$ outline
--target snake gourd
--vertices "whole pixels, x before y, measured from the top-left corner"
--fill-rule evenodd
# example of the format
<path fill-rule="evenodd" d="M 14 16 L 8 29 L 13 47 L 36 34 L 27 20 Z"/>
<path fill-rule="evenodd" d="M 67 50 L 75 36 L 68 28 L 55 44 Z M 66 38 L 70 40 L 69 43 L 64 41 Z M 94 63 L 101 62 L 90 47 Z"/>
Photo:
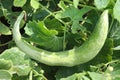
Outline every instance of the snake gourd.
<path fill-rule="evenodd" d="M 46 50 L 40 49 L 36 47 L 33 46 L 26 41 L 22 39 L 22 37 L 20 33 L 19 26 L 21 21 L 24 16 L 25 12 L 23 11 L 18 17 L 13 27 L 13 38 L 18 48 L 33 59 L 50 66 L 64 66 L 71 67 L 77 65 L 82 64 L 89 61 L 95 57 L 99 52 L 103 46 L 107 37 L 108 27 L 109 27 L 108 14 L 108 10 L 105 10 L 101 15 L 95 27 L 88 40 L 85 42 L 79 47 L 78 47 L 68 50 L 56 52 L 51 52 Z"/>

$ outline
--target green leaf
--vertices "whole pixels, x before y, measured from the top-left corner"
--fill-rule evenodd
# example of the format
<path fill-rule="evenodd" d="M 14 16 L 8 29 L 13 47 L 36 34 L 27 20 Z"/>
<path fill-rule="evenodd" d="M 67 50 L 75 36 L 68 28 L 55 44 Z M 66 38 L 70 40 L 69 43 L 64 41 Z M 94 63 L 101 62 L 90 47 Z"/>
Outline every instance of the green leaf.
<path fill-rule="evenodd" d="M 43 48 L 51 51 L 58 51 L 63 49 L 63 37 L 61 37 L 55 36 L 59 33 L 55 30 L 50 30 L 45 27 L 44 22 L 40 21 L 42 22 L 39 21 L 39 22 L 32 21 L 34 22 L 30 22 L 26 25 L 25 29 L 25 33 L 30 36 L 30 37 L 26 39 L 26 40 L 34 42 L 39 45 Z M 50 24 L 49 26 L 51 26 Z"/>
<path fill-rule="evenodd" d="M 28 76 L 18 76 L 17 74 L 13 74 L 12 80 L 28 80 Z"/>
<path fill-rule="evenodd" d="M 64 2 L 62 1 L 60 1 L 58 5 L 63 11 L 67 8 Z"/>
<path fill-rule="evenodd" d="M 120 45 L 115 47 L 114 46 L 113 50 L 120 50 Z"/>
<path fill-rule="evenodd" d="M 11 35 L 11 31 L 10 30 L 7 26 L 0 22 L 0 34 L 7 35 Z"/>
<path fill-rule="evenodd" d="M 37 9 L 35 13 L 32 15 L 32 19 L 36 21 L 40 20 L 41 21 L 47 16 L 48 16 L 49 13 L 44 10 L 38 9 Z"/>
<path fill-rule="evenodd" d="M 39 0 L 31 0 L 30 3 L 31 5 L 35 10 L 39 8 Z"/>
<path fill-rule="evenodd" d="M 116 50 L 120 50 L 120 23 L 118 21 L 114 21 L 112 28 L 110 32 L 110 37 L 112 37 L 114 41 L 114 46 L 116 46 L 112 49 Z"/>
<path fill-rule="evenodd" d="M 94 2 L 95 6 L 99 9 L 103 9 L 107 7 L 110 1 L 111 0 L 94 0 Z"/>
<path fill-rule="evenodd" d="M 23 7 L 27 0 L 14 0 L 13 5 L 17 7 Z"/>
<path fill-rule="evenodd" d="M 108 80 L 104 74 L 100 74 L 95 72 L 88 72 L 88 73 L 92 80 Z"/>
<path fill-rule="evenodd" d="M 53 18 L 54 19 L 49 19 L 49 18 L 45 20 L 45 24 L 48 29 L 53 29 L 57 30 L 57 31 L 62 33 L 63 31 L 64 33 L 64 26 L 62 26 L 62 24 L 57 20 Z M 53 25 L 53 23 L 54 23 L 54 24 Z"/>
<path fill-rule="evenodd" d="M 73 0 L 73 4 L 75 8 L 77 8 L 79 3 L 79 0 Z"/>
<path fill-rule="evenodd" d="M 79 0 L 73 0 L 73 4 L 75 8 L 77 8 L 79 3 Z"/>
<path fill-rule="evenodd" d="M 27 73 L 29 73 L 31 69 L 30 65 L 25 64 L 27 65 L 24 64 L 22 65 L 16 65 L 14 68 L 14 69 L 17 73 L 19 76 L 25 76 L 29 74 Z"/>
<path fill-rule="evenodd" d="M 1 16 L 7 17 L 8 13 L 8 10 L 4 8 L 4 7 L 1 2 L 0 7 L 0 12 L 1 10 L 0 15 Z"/>
<path fill-rule="evenodd" d="M 56 78 L 56 80 L 90 80 L 86 75 L 85 77 L 86 73 L 87 72 L 76 73 L 76 72 L 70 75 L 66 76 L 63 75 L 66 75 L 64 71 L 61 72 L 64 72 L 60 74 L 59 72 L 59 76 L 57 73 Z M 74 67 L 73 71 L 75 69 Z M 71 68 L 71 70 L 72 70 L 72 69 Z M 68 74 L 69 74 L 69 73 L 68 72 Z M 64 76 L 61 76 L 62 75 Z"/>
<path fill-rule="evenodd" d="M 90 8 L 85 8 L 87 7 L 80 9 L 80 10 L 74 7 L 69 7 L 65 9 L 66 10 L 62 12 L 57 14 L 56 15 L 57 18 L 65 18 L 69 17 L 71 19 L 72 23 L 72 28 L 71 26 L 72 32 L 73 33 L 77 33 L 78 30 L 80 30 L 84 32 L 85 31 L 80 29 L 82 29 L 80 23 L 79 25 L 79 21 L 83 21 L 84 20 L 83 17 L 84 14 L 91 10 Z"/>
<path fill-rule="evenodd" d="M 8 11 L 8 13 L 12 12 L 12 9 L 11 9 L 13 5 L 13 0 L 1 0 L 0 2 L 1 2 L 2 5 L 1 6 L 2 6 L 2 9 L 6 9 Z M 9 3 L 9 4 L 8 3 Z M 4 10 L 3 11 L 4 11 Z M 6 16 L 5 16 L 6 17 Z"/>
<path fill-rule="evenodd" d="M 85 80 L 91 80 L 87 77 L 85 76 L 84 75 L 82 79 Z"/>
<path fill-rule="evenodd" d="M 75 79 L 79 80 L 83 78 L 82 77 L 86 74 L 82 73 L 77 73 L 79 74 L 76 73 L 72 75 L 67 77 L 68 78 L 62 78 L 59 80 L 77 80 Z"/>
<path fill-rule="evenodd" d="M 83 70 L 86 70 L 86 66 L 88 70 L 89 65 L 77 65 L 79 66 L 69 67 L 60 67 L 55 76 L 56 78 L 56 80 L 59 80 L 63 78 L 64 79 L 65 79 L 69 78 L 67 79 L 71 78 L 75 78 L 75 80 L 78 79 L 76 80 L 81 80 L 76 78 L 82 78 L 80 77 L 85 78 L 85 76 L 83 76 L 87 73 L 83 72 Z M 79 74 L 74 74 L 77 73 Z"/>
<path fill-rule="evenodd" d="M 113 14 L 115 19 L 116 18 L 120 23 L 120 13 L 119 15 L 120 11 L 120 8 L 119 10 L 120 4 L 120 0 L 117 0 L 113 9 Z"/>
<path fill-rule="evenodd" d="M 6 69 L 6 70 L 10 69 L 13 65 L 11 60 L 8 60 L 0 59 L 0 69 Z"/>
<path fill-rule="evenodd" d="M 11 12 L 10 15 L 7 16 L 7 18 L 11 27 L 13 27 L 14 23 L 15 22 L 17 17 L 20 13 L 21 12 Z M 24 27 L 23 26 L 25 22 L 23 19 L 20 24 L 20 27 Z"/>
<path fill-rule="evenodd" d="M 117 21 L 116 20 L 113 24 L 110 34 L 110 38 L 111 37 L 115 40 L 119 40 L 120 38 L 120 23 Z"/>
<path fill-rule="evenodd" d="M 112 80 L 120 80 L 120 63 L 116 63 L 118 64 L 112 64 L 113 66 L 113 71 L 111 73 Z"/>
<path fill-rule="evenodd" d="M 12 66 L 13 69 L 11 70 L 19 75 L 19 76 L 28 75 L 28 73 L 29 73 L 31 69 L 30 65 L 29 61 L 30 63 L 30 58 L 26 57 L 24 53 L 19 50 L 18 48 L 14 47 L 13 48 L 5 50 L 0 56 L 1 59 L 7 60 L 11 60 L 13 64 L 13 68 Z"/>
<path fill-rule="evenodd" d="M 4 70 L 0 70 L 0 80 L 11 80 L 12 76 L 8 71 Z"/>

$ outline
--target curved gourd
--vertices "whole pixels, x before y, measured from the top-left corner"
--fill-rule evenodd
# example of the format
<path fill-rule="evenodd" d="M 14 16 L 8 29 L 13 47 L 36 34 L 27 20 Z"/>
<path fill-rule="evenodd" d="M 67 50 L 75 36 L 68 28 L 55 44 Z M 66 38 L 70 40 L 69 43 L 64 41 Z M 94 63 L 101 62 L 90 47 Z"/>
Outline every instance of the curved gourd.
<path fill-rule="evenodd" d="M 54 66 L 67 66 L 69 67 L 81 64 L 89 61 L 95 57 L 99 52 L 103 46 L 105 41 L 107 37 L 108 27 L 109 23 L 108 22 L 108 10 L 106 10 L 101 14 L 100 18 L 97 23 L 94 30 L 87 41 L 83 43 L 84 44 L 79 47 L 69 50 L 57 52 L 52 52 L 41 49 L 38 48 L 33 46 L 24 40 L 23 40 L 21 35 L 20 33 L 19 26 L 22 19 L 24 15 L 24 11 L 20 14 L 15 23 L 13 29 L 13 37 L 15 42 L 19 49 L 28 55 L 33 59 L 38 61 L 47 65 Z"/>

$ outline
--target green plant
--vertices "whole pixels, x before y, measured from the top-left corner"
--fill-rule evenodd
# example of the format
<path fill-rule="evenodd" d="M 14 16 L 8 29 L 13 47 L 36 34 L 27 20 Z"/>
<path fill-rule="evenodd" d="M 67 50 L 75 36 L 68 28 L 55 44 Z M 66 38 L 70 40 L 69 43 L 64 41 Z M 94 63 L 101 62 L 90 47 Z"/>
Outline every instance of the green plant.
<path fill-rule="evenodd" d="M 120 80 L 120 64 L 119 66 L 120 60 L 120 30 L 120 13 L 119 7 L 120 1 L 118 0 L 20 0 L 22 1 L 16 0 L 0 0 L 0 58 L 0 80 L 39 80 Z M 51 56 L 46 58 L 45 56 L 43 60 L 47 61 L 47 65 L 45 64 L 46 62 L 40 60 L 38 55 L 41 55 L 41 51 L 43 51 L 42 55 Z M 35 51 L 36 54 L 29 55 L 25 52 L 27 52 Z M 109 26 L 102 26 L 105 22 L 109 22 Z M 102 13 L 106 13 L 106 20 Z M 17 26 L 13 26 L 15 22 L 18 22 Z M 16 32 L 15 36 L 13 39 L 14 33 L 12 32 Z M 49 61 L 54 63 L 50 64 L 49 65 Z M 93 52 L 97 54 L 92 55 Z M 107 31 L 101 31 L 105 29 Z M 20 40 L 20 43 L 16 42 Z M 25 42 L 25 46 L 21 46 L 24 44 Z M 24 52 L 23 50 L 29 50 Z M 96 49 L 98 46 L 99 50 Z M 52 59 L 56 56 L 57 58 Z M 93 44 L 92 48 L 90 46 Z M 77 54 L 76 52 L 81 52 Z M 105 19 L 102 21 L 100 20 Z M 104 36 L 104 41 L 103 39 Z M 59 62 L 58 60 L 59 57 Z"/>

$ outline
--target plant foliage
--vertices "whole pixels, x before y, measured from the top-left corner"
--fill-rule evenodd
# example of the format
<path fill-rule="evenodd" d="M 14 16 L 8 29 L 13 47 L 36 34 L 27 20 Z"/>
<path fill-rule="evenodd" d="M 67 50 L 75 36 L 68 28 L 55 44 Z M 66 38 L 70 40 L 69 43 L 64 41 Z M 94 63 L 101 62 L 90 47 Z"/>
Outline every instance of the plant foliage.
<path fill-rule="evenodd" d="M 120 0 L 0 0 L 0 54 L 0 80 L 119 80 L 120 78 L 120 64 L 119 66 L 120 60 L 120 31 L 119 33 L 120 27 L 120 8 L 119 10 L 120 4 Z M 53 67 L 45 65 L 33 60 L 28 56 L 16 47 L 15 43 L 12 38 L 12 33 L 11 31 L 13 27 L 15 21 L 18 16 L 23 10 L 26 11 L 26 14 L 23 21 L 21 23 L 21 32 L 24 37 L 23 39 L 27 41 L 31 44 L 40 48 L 50 51 L 59 51 L 68 50 L 74 47 L 77 47 L 82 45 L 89 37 L 94 29 L 94 27 L 102 12 L 107 9 L 109 10 L 109 29 L 108 36 L 104 45 L 104 46 L 97 56 L 92 60 L 86 63 L 77 66 L 71 67 Z"/>

